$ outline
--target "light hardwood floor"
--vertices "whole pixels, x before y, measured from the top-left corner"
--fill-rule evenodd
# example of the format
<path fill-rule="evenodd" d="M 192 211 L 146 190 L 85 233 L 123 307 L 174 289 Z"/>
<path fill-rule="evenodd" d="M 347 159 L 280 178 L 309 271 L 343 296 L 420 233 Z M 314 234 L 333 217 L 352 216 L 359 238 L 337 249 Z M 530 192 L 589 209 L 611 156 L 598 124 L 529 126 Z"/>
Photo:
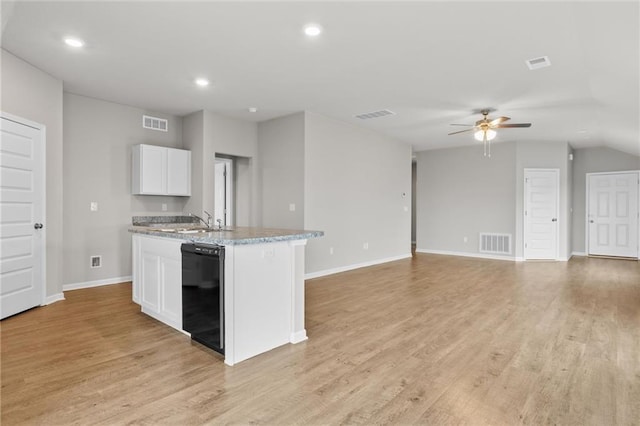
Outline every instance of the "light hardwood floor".
<path fill-rule="evenodd" d="M 284 346 L 229 368 L 218 355 L 138 311 L 139 307 L 131 302 L 130 283 L 68 292 L 65 301 L 23 313 L 2 322 L 2 425 L 43 424 L 250 424 L 477 424 L 510 425 L 519 424 L 640 425 L 640 264 L 635 261 L 577 258 L 567 262 L 533 262 L 521 263 L 417 254 L 414 258 L 307 281 L 307 342 Z"/>

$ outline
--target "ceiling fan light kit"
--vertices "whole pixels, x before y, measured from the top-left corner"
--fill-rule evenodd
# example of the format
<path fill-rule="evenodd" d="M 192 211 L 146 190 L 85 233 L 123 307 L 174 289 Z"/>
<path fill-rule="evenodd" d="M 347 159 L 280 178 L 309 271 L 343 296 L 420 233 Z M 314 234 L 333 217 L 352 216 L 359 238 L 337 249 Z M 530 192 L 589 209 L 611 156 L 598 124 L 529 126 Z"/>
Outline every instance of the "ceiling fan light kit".
<path fill-rule="evenodd" d="M 479 141 L 482 141 L 484 145 L 484 157 L 491 157 L 490 148 L 490 141 L 494 139 L 497 135 L 497 132 L 493 129 L 506 128 L 531 127 L 531 123 L 525 123 L 503 124 L 506 121 L 510 120 L 510 118 L 501 116 L 494 119 L 489 119 L 488 116 L 490 109 L 481 110 L 484 119 L 476 121 L 475 125 L 466 125 L 471 128 L 450 133 L 448 134 L 451 135 L 470 131 L 474 131 L 474 138 Z M 454 125 L 461 125 L 459 124 L 451 124 Z"/>
<path fill-rule="evenodd" d="M 478 141 L 483 141 L 485 138 L 485 133 L 486 135 L 486 140 L 489 141 L 493 140 L 496 136 L 497 132 L 491 129 L 486 129 L 488 130 L 479 130 L 474 133 L 474 138 Z"/>

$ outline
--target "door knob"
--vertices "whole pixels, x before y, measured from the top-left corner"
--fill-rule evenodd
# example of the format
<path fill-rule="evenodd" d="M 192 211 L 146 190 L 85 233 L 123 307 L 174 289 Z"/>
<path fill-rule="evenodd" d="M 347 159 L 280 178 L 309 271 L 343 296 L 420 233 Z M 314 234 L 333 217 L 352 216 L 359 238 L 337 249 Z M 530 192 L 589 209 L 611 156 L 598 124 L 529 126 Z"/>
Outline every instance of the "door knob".
<path fill-rule="evenodd" d="M 35 229 L 39 229 L 43 228 L 43 224 L 39 223 L 35 223 L 34 226 Z"/>

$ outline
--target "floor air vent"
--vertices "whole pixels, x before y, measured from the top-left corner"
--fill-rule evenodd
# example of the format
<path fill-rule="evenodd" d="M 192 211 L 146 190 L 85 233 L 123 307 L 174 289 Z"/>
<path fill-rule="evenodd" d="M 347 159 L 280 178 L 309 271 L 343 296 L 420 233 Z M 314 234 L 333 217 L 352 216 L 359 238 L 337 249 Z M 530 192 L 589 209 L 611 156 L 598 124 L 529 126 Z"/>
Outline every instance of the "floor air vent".
<path fill-rule="evenodd" d="M 483 253 L 500 254 L 511 254 L 511 234 L 480 233 L 480 243 L 479 252 Z"/>
<path fill-rule="evenodd" d="M 143 114 L 143 128 L 154 130 L 166 132 L 168 131 L 168 120 L 155 117 L 148 116 Z"/>

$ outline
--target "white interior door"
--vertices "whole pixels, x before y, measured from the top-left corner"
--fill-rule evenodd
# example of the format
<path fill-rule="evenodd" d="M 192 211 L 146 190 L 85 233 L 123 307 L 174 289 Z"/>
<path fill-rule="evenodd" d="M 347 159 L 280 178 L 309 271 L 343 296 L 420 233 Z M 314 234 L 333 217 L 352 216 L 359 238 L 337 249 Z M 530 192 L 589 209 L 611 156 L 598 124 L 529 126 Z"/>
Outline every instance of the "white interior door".
<path fill-rule="evenodd" d="M 525 169 L 525 175 L 524 238 L 524 259 L 558 259 L 558 220 L 559 172 L 556 168 L 552 170 L 532 169 Z"/>
<path fill-rule="evenodd" d="M 0 318 L 4 318 L 42 304 L 44 300 L 44 272 L 43 259 L 44 233 L 43 225 L 44 219 L 44 142 L 41 130 L 3 117 L 1 120 L 0 133 L 0 256 Z"/>
<path fill-rule="evenodd" d="M 626 173 L 598 174 L 588 174 L 588 218 L 588 254 L 593 255 L 628 257 L 638 257 L 638 182 L 639 176 L 638 172 L 628 172 Z"/>
<path fill-rule="evenodd" d="M 216 226 L 219 222 L 224 226 L 232 226 L 233 210 L 233 160 L 225 158 L 215 158 L 215 200 L 214 223 Z"/>

